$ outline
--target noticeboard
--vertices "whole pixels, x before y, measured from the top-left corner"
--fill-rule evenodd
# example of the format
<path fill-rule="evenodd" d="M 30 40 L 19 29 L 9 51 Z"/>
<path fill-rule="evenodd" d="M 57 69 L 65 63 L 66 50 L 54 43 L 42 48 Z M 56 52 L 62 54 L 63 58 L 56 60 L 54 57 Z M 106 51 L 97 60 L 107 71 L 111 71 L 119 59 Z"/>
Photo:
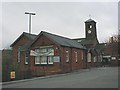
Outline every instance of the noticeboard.
<path fill-rule="evenodd" d="M 54 62 L 60 62 L 60 56 L 54 56 L 53 58 Z"/>

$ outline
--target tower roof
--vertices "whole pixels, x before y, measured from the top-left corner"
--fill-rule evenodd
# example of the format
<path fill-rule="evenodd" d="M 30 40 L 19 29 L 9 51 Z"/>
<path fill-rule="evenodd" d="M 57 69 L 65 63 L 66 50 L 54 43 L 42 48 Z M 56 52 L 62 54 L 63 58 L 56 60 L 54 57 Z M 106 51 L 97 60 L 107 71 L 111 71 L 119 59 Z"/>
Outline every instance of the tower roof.
<path fill-rule="evenodd" d="M 85 21 L 85 23 L 90 22 L 95 22 L 95 21 L 91 19 L 87 19 L 89 20 Z"/>

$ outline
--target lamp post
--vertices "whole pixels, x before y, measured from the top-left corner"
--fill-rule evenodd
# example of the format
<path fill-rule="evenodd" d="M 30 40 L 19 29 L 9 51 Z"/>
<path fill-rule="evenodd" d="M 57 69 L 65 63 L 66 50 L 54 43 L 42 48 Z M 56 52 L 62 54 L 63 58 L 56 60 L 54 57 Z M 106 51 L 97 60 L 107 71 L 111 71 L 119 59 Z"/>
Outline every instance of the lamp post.
<path fill-rule="evenodd" d="M 29 46 L 26 52 L 28 59 L 27 57 L 28 60 L 26 61 L 29 61 L 28 64 L 28 69 L 27 76 L 25 77 L 30 78 L 31 78 L 31 73 L 30 64 L 30 48 Z M 31 33 L 31 15 L 35 15 L 35 13 L 25 12 L 25 14 L 29 14 L 29 37 Z"/>
<path fill-rule="evenodd" d="M 29 14 L 29 33 L 31 33 L 31 15 L 37 15 L 35 13 L 25 12 L 25 14 Z"/>

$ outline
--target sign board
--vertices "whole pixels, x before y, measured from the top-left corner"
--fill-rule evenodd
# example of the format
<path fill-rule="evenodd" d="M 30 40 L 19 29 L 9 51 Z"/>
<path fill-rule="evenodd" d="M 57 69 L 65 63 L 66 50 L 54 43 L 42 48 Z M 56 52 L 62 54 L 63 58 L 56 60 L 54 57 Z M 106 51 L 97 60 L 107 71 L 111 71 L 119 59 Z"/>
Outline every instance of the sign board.
<path fill-rule="evenodd" d="M 116 60 L 116 57 L 111 57 L 112 60 Z"/>
<path fill-rule="evenodd" d="M 60 56 L 54 56 L 53 58 L 54 62 L 60 62 Z"/>
<path fill-rule="evenodd" d="M 13 79 L 15 78 L 15 71 L 11 71 L 10 74 L 10 78 Z"/>

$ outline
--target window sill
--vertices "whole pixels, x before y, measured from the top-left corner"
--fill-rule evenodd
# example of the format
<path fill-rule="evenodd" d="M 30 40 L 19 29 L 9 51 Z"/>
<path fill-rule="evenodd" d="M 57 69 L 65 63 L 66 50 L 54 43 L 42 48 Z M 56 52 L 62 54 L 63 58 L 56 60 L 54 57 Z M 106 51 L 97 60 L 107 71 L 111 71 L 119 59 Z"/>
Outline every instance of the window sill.
<path fill-rule="evenodd" d="M 35 64 L 35 66 L 53 66 L 55 64 Z"/>

